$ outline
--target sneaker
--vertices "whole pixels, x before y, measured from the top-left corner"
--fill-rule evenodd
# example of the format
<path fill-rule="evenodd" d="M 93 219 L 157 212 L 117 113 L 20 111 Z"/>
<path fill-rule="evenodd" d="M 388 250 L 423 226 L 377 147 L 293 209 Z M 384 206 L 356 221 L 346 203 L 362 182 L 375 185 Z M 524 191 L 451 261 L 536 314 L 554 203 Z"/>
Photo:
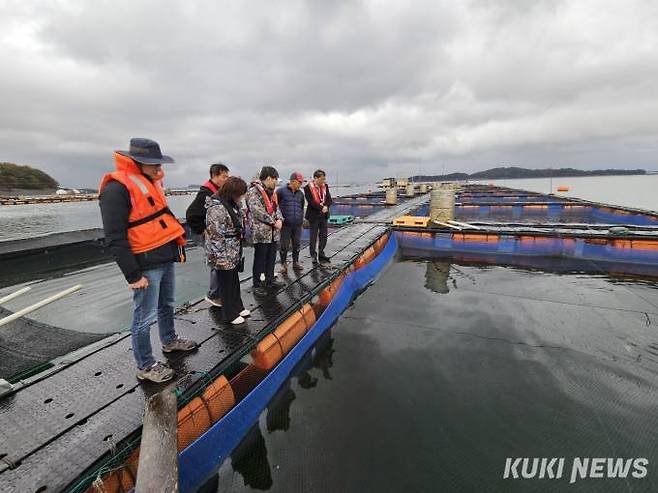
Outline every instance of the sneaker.
<path fill-rule="evenodd" d="M 220 298 L 211 298 L 207 296 L 204 298 L 206 302 L 207 302 L 214 306 L 218 307 L 222 307 L 222 299 Z"/>
<path fill-rule="evenodd" d="M 156 361 L 153 365 L 147 368 L 143 369 L 139 369 L 136 375 L 139 380 L 148 380 L 152 382 L 159 383 L 165 382 L 171 380 L 175 372 L 170 368 L 158 361 Z"/>
<path fill-rule="evenodd" d="M 292 266 L 295 271 L 303 271 L 304 269 L 304 267 L 302 263 L 298 261 L 295 262 L 294 261 Z"/>
<path fill-rule="evenodd" d="M 288 285 L 284 283 L 279 281 L 273 280 L 267 283 L 266 284 L 266 288 L 269 289 L 280 289 Z"/>
<path fill-rule="evenodd" d="M 248 317 L 252 314 L 251 313 L 249 310 L 245 309 L 238 314 L 242 317 Z"/>
<path fill-rule="evenodd" d="M 331 262 L 330 258 L 324 255 L 325 254 L 320 254 L 318 257 L 319 261 L 322 263 L 331 263 Z"/>
<path fill-rule="evenodd" d="M 311 256 L 312 262 L 313 265 L 318 265 L 319 263 L 317 257 L 314 255 Z"/>
<path fill-rule="evenodd" d="M 172 341 L 162 346 L 162 350 L 164 353 L 168 353 L 176 351 L 190 351 L 196 348 L 197 344 L 195 341 L 177 338 Z"/>
<path fill-rule="evenodd" d="M 238 316 L 238 317 L 231 321 L 230 323 L 233 325 L 239 325 L 245 323 L 245 319 L 241 316 Z"/>
<path fill-rule="evenodd" d="M 268 292 L 264 284 L 260 284 L 258 285 L 254 285 L 252 288 L 252 293 L 255 295 L 260 296 L 264 296 L 268 294 Z"/>

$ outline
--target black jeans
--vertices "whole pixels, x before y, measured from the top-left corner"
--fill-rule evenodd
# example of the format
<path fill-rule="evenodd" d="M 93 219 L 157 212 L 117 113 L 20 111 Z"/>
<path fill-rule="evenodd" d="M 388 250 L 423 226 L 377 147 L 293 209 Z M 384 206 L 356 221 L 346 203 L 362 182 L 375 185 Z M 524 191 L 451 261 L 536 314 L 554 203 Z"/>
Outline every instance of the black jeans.
<path fill-rule="evenodd" d="M 318 244 L 318 249 L 320 256 L 324 256 L 324 250 L 326 246 L 328 232 L 327 227 L 328 221 L 326 217 L 324 217 L 310 221 L 310 252 L 313 259 L 317 258 L 316 244 Z M 319 245 L 318 242 L 318 235 L 319 237 Z"/>
<path fill-rule="evenodd" d="M 236 268 L 229 270 L 215 270 L 219 282 L 221 286 L 222 304 L 222 320 L 229 322 L 238 317 L 240 312 L 245 309 L 241 297 L 241 290 L 238 269 Z"/>
<path fill-rule="evenodd" d="M 265 273 L 265 283 L 270 283 L 274 281 L 274 271 L 276 260 L 277 242 L 273 242 L 271 243 L 258 243 L 254 244 L 254 260 L 252 274 L 252 281 L 254 286 L 259 286 L 261 283 L 261 274 Z"/>
<path fill-rule="evenodd" d="M 281 233 L 280 258 L 282 263 L 287 262 L 287 255 L 291 242 L 292 244 L 292 258 L 293 262 L 298 262 L 299 258 L 300 244 L 301 240 L 302 226 L 298 225 L 286 226 L 285 221 Z"/>

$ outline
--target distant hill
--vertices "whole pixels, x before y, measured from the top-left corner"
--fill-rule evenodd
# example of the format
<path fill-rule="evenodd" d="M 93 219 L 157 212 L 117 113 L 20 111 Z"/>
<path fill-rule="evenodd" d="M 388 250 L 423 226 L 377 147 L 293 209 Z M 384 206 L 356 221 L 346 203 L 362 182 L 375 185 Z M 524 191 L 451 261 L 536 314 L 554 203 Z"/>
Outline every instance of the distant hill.
<path fill-rule="evenodd" d="M 572 168 L 565 168 L 531 169 L 516 167 L 498 167 L 470 174 L 464 173 L 454 173 L 443 175 L 418 175 L 410 177 L 413 181 L 446 181 L 469 180 L 496 179 L 546 178 L 551 177 L 569 177 L 592 176 L 636 175 L 643 175 L 648 173 L 642 169 L 623 170 L 617 169 L 589 170 L 580 170 Z"/>
<path fill-rule="evenodd" d="M 12 189 L 41 190 L 54 189 L 58 187 L 58 182 L 50 176 L 42 171 L 28 166 L 2 162 L 0 165 L 0 189 L 8 190 Z"/>

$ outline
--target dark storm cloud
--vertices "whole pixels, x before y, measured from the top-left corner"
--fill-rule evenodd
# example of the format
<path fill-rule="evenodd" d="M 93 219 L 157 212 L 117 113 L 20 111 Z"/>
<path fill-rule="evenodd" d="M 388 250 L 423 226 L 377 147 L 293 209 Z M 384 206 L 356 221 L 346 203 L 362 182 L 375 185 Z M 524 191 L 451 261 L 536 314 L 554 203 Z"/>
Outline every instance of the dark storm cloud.
<path fill-rule="evenodd" d="M 210 162 L 221 159 L 248 178 L 262 162 L 274 163 L 283 171 L 323 167 L 343 181 L 364 181 L 395 173 L 467 170 L 505 164 L 533 166 L 567 165 L 585 168 L 603 166 L 654 167 L 658 124 L 657 13 L 653 2 L 573 2 L 551 1 L 525 2 L 243 2 L 81 1 L 41 2 L 6 2 L 0 6 L 0 64 L 8 77 L 1 77 L 0 160 L 38 165 L 69 186 L 94 185 L 111 163 L 111 150 L 126 147 L 130 135 L 155 137 L 179 162 L 169 170 L 169 185 L 199 182 Z"/>

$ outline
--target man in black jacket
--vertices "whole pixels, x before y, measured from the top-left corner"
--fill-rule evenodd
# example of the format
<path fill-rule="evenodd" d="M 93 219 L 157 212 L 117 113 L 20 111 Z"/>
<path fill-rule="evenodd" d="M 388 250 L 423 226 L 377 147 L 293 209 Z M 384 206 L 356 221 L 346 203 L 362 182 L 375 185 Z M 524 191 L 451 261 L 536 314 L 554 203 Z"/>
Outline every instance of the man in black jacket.
<path fill-rule="evenodd" d="M 314 172 L 312 181 L 304 187 L 307 206 L 305 217 L 309 221 L 310 229 L 310 252 L 313 264 L 317 266 L 318 260 L 323 263 L 329 263 L 330 259 L 325 255 L 324 251 L 327 241 L 328 230 L 329 208 L 332 204 L 332 200 L 328 185 L 326 183 L 326 173 L 319 169 Z M 316 252 L 316 244 L 319 251 L 319 256 Z"/>
<path fill-rule="evenodd" d="M 157 318 L 162 352 L 189 351 L 196 347 L 196 342 L 179 338 L 174 327 L 175 283 L 174 261 L 184 261 L 184 230 L 167 205 L 161 182 L 164 176 L 161 164 L 174 162 L 170 157 L 162 155 L 158 143 L 149 139 L 138 138 L 130 140 L 130 151 L 115 151 L 116 171 L 105 175 L 99 188 L 99 201 L 106 241 L 133 293 L 134 312 L 131 328 L 133 355 L 138 366 L 137 379 L 158 382 L 170 380 L 175 372 L 171 369 L 153 358 L 150 338 L 150 328 Z"/>
<path fill-rule="evenodd" d="M 280 250 L 281 272 L 286 274 L 287 270 L 287 254 L 292 242 L 292 266 L 295 271 L 303 271 L 303 266 L 299 259 L 302 226 L 304 218 L 304 211 L 305 195 L 301 188 L 304 181 L 303 175 L 299 172 L 295 172 L 290 175 L 289 184 L 279 188 L 276 192 L 280 209 L 283 216 L 283 226 L 281 232 Z"/>
<path fill-rule="evenodd" d="M 221 163 L 215 163 L 210 166 L 210 179 L 201 186 L 195 198 L 186 211 L 186 221 L 192 232 L 198 235 L 203 235 L 206 228 L 206 199 L 216 193 L 221 187 L 229 176 L 229 168 Z M 221 292 L 216 269 L 211 268 L 210 274 L 209 289 L 207 294 L 205 300 L 211 304 L 218 307 L 222 307 Z"/>

